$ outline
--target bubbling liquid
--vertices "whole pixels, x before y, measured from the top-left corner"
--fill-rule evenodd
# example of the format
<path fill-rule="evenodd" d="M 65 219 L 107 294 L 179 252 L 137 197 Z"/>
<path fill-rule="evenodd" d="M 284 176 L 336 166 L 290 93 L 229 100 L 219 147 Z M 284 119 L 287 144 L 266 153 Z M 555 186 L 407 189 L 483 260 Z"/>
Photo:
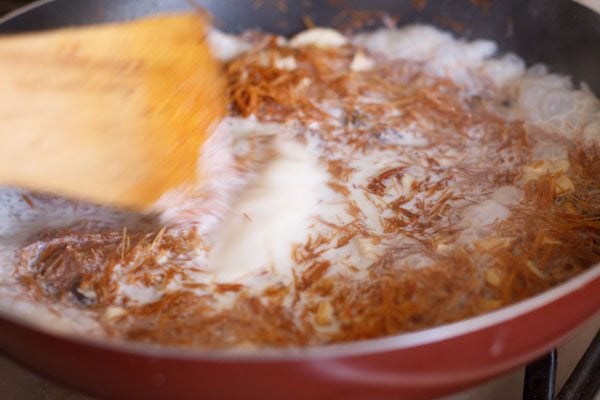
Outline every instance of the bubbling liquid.
<path fill-rule="evenodd" d="M 543 66 L 527 67 L 517 55 L 498 55 L 495 43 L 486 40 L 464 41 L 429 26 L 413 25 L 398 29 L 385 29 L 348 37 L 326 28 L 307 31 L 290 40 L 266 34 L 250 33 L 237 37 L 214 31 L 210 38 L 216 55 L 225 61 L 232 109 L 205 147 L 199 162 L 203 186 L 169 194 L 161 202 L 172 206 L 157 220 L 7 188 L 0 193 L 0 305 L 5 311 L 36 320 L 47 328 L 113 339 L 210 348 L 239 348 L 304 346 L 356 340 L 421 329 L 484 313 L 526 298 L 562 282 L 600 261 L 599 178 L 600 103 L 585 85 L 575 90 L 569 78 L 552 74 Z"/>

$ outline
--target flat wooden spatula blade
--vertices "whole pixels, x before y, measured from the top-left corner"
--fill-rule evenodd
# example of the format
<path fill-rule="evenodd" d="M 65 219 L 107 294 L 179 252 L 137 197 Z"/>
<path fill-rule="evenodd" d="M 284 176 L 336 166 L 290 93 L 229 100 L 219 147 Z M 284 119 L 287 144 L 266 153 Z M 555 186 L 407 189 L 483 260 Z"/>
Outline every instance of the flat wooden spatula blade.
<path fill-rule="evenodd" d="M 201 147 L 225 112 L 224 87 L 218 64 L 212 57 L 206 41 L 206 24 L 200 16 L 193 14 L 179 14 L 156 17 L 132 22 L 70 29 L 0 38 L 0 139 L 0 183 L 24 187 L 136 210 L 145 210 L 167 191 L 195 180 L 197 159 Z"/>

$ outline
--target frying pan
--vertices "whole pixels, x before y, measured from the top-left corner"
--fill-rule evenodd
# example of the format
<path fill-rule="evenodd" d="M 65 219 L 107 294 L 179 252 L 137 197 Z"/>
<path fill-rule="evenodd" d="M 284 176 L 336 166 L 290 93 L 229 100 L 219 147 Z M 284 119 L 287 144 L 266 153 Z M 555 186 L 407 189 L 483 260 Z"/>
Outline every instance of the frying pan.
<path fill-rule="evenodd" d="M 431 329 L 379 339 L 300 350 L 270 350 L 243 354 L 231 352 L 181 349 L 126 343 L 113 343 L 65 334 L 50 333 L 23 317 L 0 315 L 0 347 L 8 356 L 53 379 L 101 398 L 122 399 L 230 399 L 249 398 L 272 399 L 425 399 L 449 394 L 513 369 L 539 356 L 563 340 L 569 333 L 600 311 L 600 264 L 560 286 L 522 302 L 485 315 Z M 196 4 L 212 12 L 223 29 L 234 33 L 249 28 L 259 28 L 288 35 L 303 29 L 302 16 L 307 14 L 319 25 L 343 24 L 338 17 L 342 8 L 349 7 L 370 12 L 375 16 L 381 10 L 398 19 L 400 23 L 420 21 L 439 25 L 443 21 L 459 21 L 465 25 L 464 36 L 487 38 L 497 41 L 503 51 L 514 51 L 530 62 L 544 62 L 554 71 L 571 75 L 577 82 L 584 81 L 598 94 L 600 87 L 600 15 L 570 1 L 521 0 L 488 2 L 459 0 L 430 2 L 421 12 L 417 12 L 410 1 L 385 0 L 355 1 L 294 1 L 281 8 L 281 2 L 265 0 L 259 8 L 254 0 L 195 0 Z M 61 26 L 123 20 L 158 12 L 189 9 L 192 5 L 184 0 L 56 0 L 38 2 L 1 20 L 0 33 L 47 29 Z M 367 26 L 378 24 L 380 17 L 365 22 Z"/>

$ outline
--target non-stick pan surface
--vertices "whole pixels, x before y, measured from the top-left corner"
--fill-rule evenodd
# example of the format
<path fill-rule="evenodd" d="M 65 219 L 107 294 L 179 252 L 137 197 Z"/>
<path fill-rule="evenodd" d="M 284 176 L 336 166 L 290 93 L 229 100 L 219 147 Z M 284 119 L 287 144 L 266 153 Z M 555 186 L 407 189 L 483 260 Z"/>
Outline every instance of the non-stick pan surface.
<path fill-rule="evenodd" d="M 412 0 L 218 0 L 53 0 L 37 2 L 24 13 L 18 12 L 0 25 L 0 33 L 29 31 L 109 21 L 125 20 L 158 12 L 186 10 L 193 4 L 209 10 L 216 18 L 223 29 L 233 33 L 255 28 L 287 35 L 291 35 L 305 28 L 302 16 L 310 16 L 317 25 L 325 26 L 348 27 L 349 18 L 340 18 L 340 12 L 350 9 L 372 15 L 365 27 L 377 26 L 381 21 L 381 12 L 385 12 L 400 23 L 418 22 L 431 23 L 448 30 L 451 21 L 464 25 L 464 30 L 459 34 L 468 38 L 483 38 L 492 39 L 499 43 L 502 50 L 515 52 L 529 63 L 544 62 L 555 71 L 567 74 L 587 83 L 600 93 L 600 15 L 569 0 L 499 0 L 495 1 L 451 0 L 430 0 L 422 11 L 417 11 Z M 286 4 L 285 9 L 280 6 L 281 2 Z"/>
<path fill-rule="evenodd" d="M 550 291 L 513 306 L 479 317 L 433 329 L 376 340 L 301 350 L 264 351 L 246 354 L 178 349 L 114 343 L 49 333 L 36 328 L 33 321 L 6 315 L 0 318 L 0 349 L 16 360 L 58 381 L 103 398 L 126 399 L 230 399 L 249 398 L 272 399 L 385 399 L 430 398 L 456 391 L 517 367 L 547 351 L 600 309 L 600 265 Z M 376 22 L 380 11 L 386 11 L 401 22 L 418 21 L 433 23 L 450 19 L 465 23 L 465 36 L 490 38 L 499 42 L 504 51 L 515 51 L 529 62 L 545 62 L 555 71 L 569 74 L 590 84 L 599 93 L 600 87 L 600 16 L 569 1 L 495 1 L 490 8 L 473 6 L 473 0 L 431 1 L 421 13 L 414 10 L 411 1 L 382 0 L 360 1 L 289 1 L 285 10 L 274 1 L 265 0 L 260 8 L 254 0 L 195 0 L 197 4 L 211 11 L 225 30 L 232 31 L 255 28 L 289 34 L 302 30 L 301 15 L 309 15 L 318 25 L 344 24 L 338 17 L 341 10 L 349 6 L 371 12 Z M 22 13 L 14 14 L 0 25 L 0 33 L 47 29 L 62 26 L 129 19 L 157 12 L 190 9 L 190 3 L 184 0 L 57 0 L 39 3 Z"/>

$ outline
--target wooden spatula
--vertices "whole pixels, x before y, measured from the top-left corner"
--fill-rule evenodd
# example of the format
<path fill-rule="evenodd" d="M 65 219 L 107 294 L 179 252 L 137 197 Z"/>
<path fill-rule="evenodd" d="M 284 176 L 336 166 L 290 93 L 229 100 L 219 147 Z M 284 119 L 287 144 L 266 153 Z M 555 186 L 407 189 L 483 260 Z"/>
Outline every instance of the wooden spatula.
<path fill-rule="evenodd" d="M 206 42 L 205 22 L 199 15 L 180 14 L 157 17 L 126 23 L 67 29 L 42 33 L 0 37 L 0 184 L 13 185 L 143 211 L 168 190 L 193 181 L 196 177 L 196 163 L 200 148 L 225 112 L 224 85 L 219 73 L 219 66 L 212 58 Z"/>

